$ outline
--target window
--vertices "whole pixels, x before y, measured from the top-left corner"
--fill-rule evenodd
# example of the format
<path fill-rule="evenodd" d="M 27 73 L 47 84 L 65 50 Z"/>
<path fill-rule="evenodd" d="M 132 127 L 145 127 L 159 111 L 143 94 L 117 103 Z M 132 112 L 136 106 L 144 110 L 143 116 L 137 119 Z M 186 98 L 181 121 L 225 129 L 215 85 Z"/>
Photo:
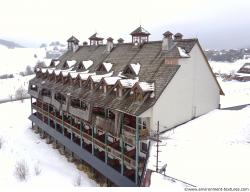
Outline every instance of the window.
<path fill-rule="evenodd" d="M 56 100 L 61 103 L 65 104 L 66 103 L 66 99 L 65 96 L 60 93 L 56 93 L 54 97 L 55 99 Z"/>
<path fill-rule="evenodd" d="M 141 152 L 146 153 L 147 153 L 148 148 L 146 143 L 142 142 L 141 143 Z"/>
<path fill-rule="evenodd" d="M 44 96 L 51 97 L 51 91 L 47 89 L 42 89 L 41 95 Z"/>
<path fill-rule="evenodd" d="M 35 85 L 31 85 L 30 89 L 34 91 L 37 91 L 37 86 Z"/>

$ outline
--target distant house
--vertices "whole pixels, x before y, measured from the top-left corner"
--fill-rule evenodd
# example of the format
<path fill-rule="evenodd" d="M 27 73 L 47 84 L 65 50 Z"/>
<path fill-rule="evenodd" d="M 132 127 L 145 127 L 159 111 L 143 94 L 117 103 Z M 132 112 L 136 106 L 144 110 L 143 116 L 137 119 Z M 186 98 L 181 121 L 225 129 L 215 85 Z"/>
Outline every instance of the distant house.
<path fill-rule="evenodd" d="M 235 75 L 235 79 L 239 81 L 245 81 L 243 82 L 247 81 L 250 81 L 250 63 L 245 63 L 237 72 Z"/>
<path fill-rule="evenodd" d="M 53 60 L 48 68 L 36 68 L 36 77 L 29 82 L 29 94 L 31 95 L 32 111 L 30 118 L 36 131 L 60 148 L 61 153 L 64 153 L 79 164 L 89 165 L 91 170 L 111 186 L 140 186 L 142 182 L 147 160 L 149 145 L 149 137 L 157 131 L 157 122 L 160 122 L 159 131 L 165 131 L 219 107 L 222 91 L 216 79 L 197 39 L 184 39 L 182 34 L 178 33 L 174 35 L 168 31 L 163 34 L 163 39 L 159 41 L 149 41 L 150 33 L 140 26 L 131 33 L 132 42 L 125 43 L 121 37 L 116 44 L 110 36 L 104 45 L 103 38 L 98 37 L 96 33 L 89 38 L 90 43 L 79 44 L 79 40 L 72 36 L 68 41 L 68 51 L 57 60 Z"/>

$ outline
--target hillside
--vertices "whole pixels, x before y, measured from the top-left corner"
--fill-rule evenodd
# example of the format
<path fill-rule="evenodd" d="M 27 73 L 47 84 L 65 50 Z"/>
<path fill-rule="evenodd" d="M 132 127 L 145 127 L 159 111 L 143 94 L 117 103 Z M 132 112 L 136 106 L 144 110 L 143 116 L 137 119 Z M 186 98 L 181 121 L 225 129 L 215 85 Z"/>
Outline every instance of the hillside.
<path fill-rule="evenodd" d="M 0 39 L 0 45 L 2 45 L 8 48 L 23 48 L 25 47 L 12 41 L 8 41 L 6 40 Z"/>

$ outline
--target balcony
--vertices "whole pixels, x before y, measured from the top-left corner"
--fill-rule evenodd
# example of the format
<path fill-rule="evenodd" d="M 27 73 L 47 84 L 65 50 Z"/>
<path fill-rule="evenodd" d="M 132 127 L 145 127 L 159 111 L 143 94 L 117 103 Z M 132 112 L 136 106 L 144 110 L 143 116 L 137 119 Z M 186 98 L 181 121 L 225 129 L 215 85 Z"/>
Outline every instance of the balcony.
<path fill-rule="evenodd" d="M 113 120 L 106 118 L 104 118 L 100 116 L 96 116 L 95 119 L 95 124 L 97 128 L 101 130 L 110 132 L 111 134 L 115 135 L 115 122 Z"/>
<path fill-rule="evenodd" d="M 90 114 L 89 107 L 85 110 L 84 110 L 81 108 L 74 106 L 69 106 L 69 113 L 70 113 L 77 117 L 81 119 L 85 119 L 83 120 L 88 121 L 90 120 Z"/>
<path fill-rule="evenodd" d="M 136 129 L 135 128 L 128 125 L 124 124 L 124 132 L 125 138 L 126 136 L 128 140 L 131 140 L 130 138 L 132 137 L 130 136 L 135 137 L 136 133 Z M 139 132 L 139 139 L 148 139 L 146 138 L 150 135 L 149 134 L 148 128 L 143 128 L 145 129 L 140 129 Z M 131 142 L 133 141 L 129 141 Z"/>
<path fill-rule="evenodd" d="M 58 113 L 51 111 L 49 113 L 45 106 L 43 107 L 39 104 L 34 103 L 32 104 L 33 108 L 37 110 L 39 114 L 39 116 L 44 115 L 55 120 L 55 124 L 57 124 L 56 128 L 61 128 L 62 124 L 66 130 L 67 128 L 67 133 L 73 133 L 79 137 L 88 140 L 89 143 L 92 143 L 92 139 L 93 140 L 95 147 L 96 147 L 103 151 L 107 150 L 108 154 L 113 157 L 119 161 L 123 161 L 121 160 L 124 159 L 124 164 L 127 166 L 134 168 L 136 167 L 134 148 L 130 151 L 124 151 L 124 154 L 122 154 L 122 150 L 120 146 L 118 141 L 111 143 L 107 141 L 107 146 L 105 143 L 105 138 L 104 134 L 102 135 L 95 135 L 93 139 L 92 138 L 92 134 L 91 129 L 83 129 L 82 133 L 80 130 L 80 125 L 73 122 L 72 122 L 64 116 L 64 121 L 62 121 L 62 116 Z M 139 167 L 140 169 L 144 164 L 144 162 L 142 158 L 140 158 Z M 91 149 L 89 145 L 93 146 L 91 145 L 93 144 L 88 144 L 88 149 L 91 153 Z M 48 124 L 48 120 L 44 123 Z M 102 122 L 103 118 L 102 119 L 99 123 Z M 69 138 L 69 135 L 66 136 Z M 54 126 L 53 124 L 52 129 Z"/>

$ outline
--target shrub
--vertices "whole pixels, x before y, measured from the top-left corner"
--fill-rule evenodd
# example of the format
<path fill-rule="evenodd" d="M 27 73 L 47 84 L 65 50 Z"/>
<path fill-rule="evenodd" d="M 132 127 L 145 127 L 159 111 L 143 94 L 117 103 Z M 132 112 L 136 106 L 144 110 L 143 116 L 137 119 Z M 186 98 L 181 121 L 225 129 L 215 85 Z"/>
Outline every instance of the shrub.
<path fill-rule="evenodd" d="M 17 89 L 15 95 L 16 99 L 20 99 L 23 103 L 24 96 L 25 98 L 26 91 L 22 86 L 21 87 Z"/>
<path fill-rule="evenodd" d="M 80 186 L 81 184 L 81 175 L 79 172 L 77 176 L 75 176 L 74 181 L 74 186 Z"/>
<path fill-rule="evenodd" d="M 36 165 L 35 163 L 34 170 L 36 176 L 40 175 L 41 171 L 41 169 L 39 163 L 37 163 Z"/>
<path fill-rule="evenodd" d="M 3 142 L 3 140 L 0 136 L 0 150 L 2 148 Z"/>
<path fill-rule="evenodd" d="M 29 171 L 27 164 L 25 160 L 20 160 L 22 161 L 19 161 L 16 163 L 15 172 L 16 177 L 21 181 L 25 181 L 27 179 Z"/>

